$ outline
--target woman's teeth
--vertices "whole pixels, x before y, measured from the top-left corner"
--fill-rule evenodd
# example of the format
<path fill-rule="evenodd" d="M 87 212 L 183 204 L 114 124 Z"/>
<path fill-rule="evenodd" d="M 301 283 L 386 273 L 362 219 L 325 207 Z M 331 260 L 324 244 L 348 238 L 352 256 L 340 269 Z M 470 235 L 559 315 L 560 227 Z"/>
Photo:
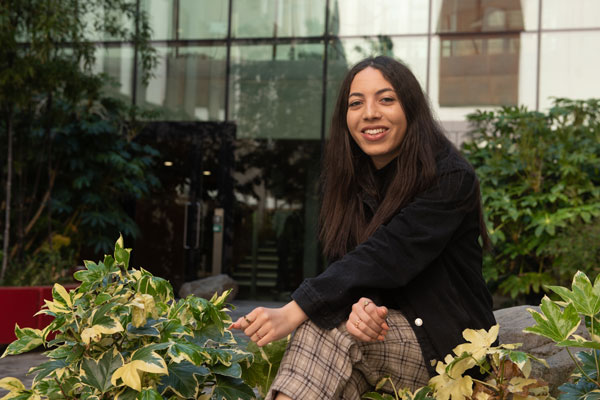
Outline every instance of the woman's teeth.
<path fill-rule="evenodd" d="M 383 132 L 386 130 L 383 128 L 379 128 L 377 129 L 367 129 L 364 131 L 365 133 L 371 135 L 375 135 Z"/>

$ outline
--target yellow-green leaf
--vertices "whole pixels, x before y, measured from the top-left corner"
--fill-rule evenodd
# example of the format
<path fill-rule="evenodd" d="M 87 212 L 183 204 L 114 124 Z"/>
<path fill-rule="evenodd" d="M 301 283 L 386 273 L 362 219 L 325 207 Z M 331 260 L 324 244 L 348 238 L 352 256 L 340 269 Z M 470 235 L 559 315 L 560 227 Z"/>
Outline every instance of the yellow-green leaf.
<path fill-rule="evenodd" d="M 53 288 L 53 297 L 56 299 L 57 296 L 61 298 L 70 309 L 73 305 L 71 298 L 69 294 L 65 288 L 61 285 L 57 283 L 56 282 Z"/>
<path fill-rule="evenodd" d="M 124 384 L 139 392 L 141 389 L 141 377 L 138 371 L 136 364 L 139 361 L 134 361 L 124 365 L 116 370 L 113 374 L 111 378 L 111 383 L 115 386 L 117 386 L 117 382 L 119 378 L 121 379 Z"/>
<path fill-rule="evenodd" d="M 109 317 L 112 322 L 108 324 L 102 325 L 95 325 L 91 327 L 85 328 L 82 332 L 81 336 L 82 340 L 85 344 L 90 344 L 91 341 L 98 342 L 102 339 L 102 334 L 110 335 L 124 330 L 120 322 L 114 317 Z"/>
<path fill-rule="evenodd" d="M 489 348 L 490 348 L 497 338 L 499 330 L 499 326 L 497 323 L 488 330 L 482 329 L 478 330 L 468 329 L 463 330 L 463 337 L 470 343 L 466 343 L 459 345 L 453 350 L 456 355 L 460 355 L 465 352 L 471 354 L 473 358 L 478 361 L 485 357 Z"/>
<path fill-rule="evenodd" d="M 44 299 L 45 305 L 48 309 L 50 311 L 56 314 L 60 314 L 69 313 L 71 310 L 64 305 L 58 302 L 54 301 L 45 300 Z M 40 314 L 40 312 L 39 312 L 34 315 L 36 315 Z"/>
<path fill-rule="evenodd" d="M 161 374 L 168 374 L 168 370 L 166 364 L 159 355 L 153 352 L 161 365 L 140 360 L 134 360 L 117 369 L 112 376 L 111 381 L 113 385 L 117 386 L 117 380 L 120 378 L 123 382 L 126 385 L 137 391 L 141 391 L 141 378 L 140 371 L 145 372 Z"/>
<path fill-rule="evenodd" d="M 521 393 L 525 390 L 527 386 L 537 383 L 537 379 L 529 379 L 521 377 L 514 377 L 510 379 L 508 386 L 508 390 L 512 393 Z"/>
<path fill-rule="evenodd" d="M 39 346 L 43 343 L 42 335 L 42 331 L 38 329 L 28 328 L 20 328 L 17 323 L 15 326 L 15 335 L 18 339 L 11 343 L 10 344 L 0 358 L 10 355 L 21 354 L 29 351 Z"/>
<path fill-rule="evenodd" d="M 429 384 L 434 387 L 434 397 L 439 400 L 463 400 L 471 397 L 473 390 L 473 382 L 471 376 L 460 377 L 453 379 L 446 375 L 439 375 L 430 379 Z"/>
<path fill-rule="evenodd" d="M 10 392 L 17 392 L 23 390 L 25 390 L 25 386 L 23 384 L 19 379 L 11 377 L 7 377 L 0 379 L 0 388 L 7 390 Z"/>

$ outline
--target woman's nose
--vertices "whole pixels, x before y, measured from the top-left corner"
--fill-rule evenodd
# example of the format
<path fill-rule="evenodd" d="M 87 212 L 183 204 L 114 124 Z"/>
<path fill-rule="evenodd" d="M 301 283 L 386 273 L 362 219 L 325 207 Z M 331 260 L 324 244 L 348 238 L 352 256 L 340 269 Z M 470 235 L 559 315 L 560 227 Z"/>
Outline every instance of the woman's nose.
<path fill-rule="evenodd" d="M 376 119 L 381 117 L 381 115 L 378 108 L 376 103 L 375 102 L 367 101 L 365 105 L 364 111 L 363 118 L 368 120 L 372 119 Z"/>

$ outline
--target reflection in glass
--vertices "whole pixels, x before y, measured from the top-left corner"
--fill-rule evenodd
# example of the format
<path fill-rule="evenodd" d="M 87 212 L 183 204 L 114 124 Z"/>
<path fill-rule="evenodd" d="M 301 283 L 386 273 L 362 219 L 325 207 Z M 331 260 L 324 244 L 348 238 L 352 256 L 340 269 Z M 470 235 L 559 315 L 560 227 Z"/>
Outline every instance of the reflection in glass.
<path fill-rule="evenodd" d="M 514 105 L 518 103 L 519 61 L 519 51 L 520 39 L 518 35 L 505 35 L 494 37 L 474 37 L 455 39 L 441 39 L 440 59 L 439 106 L 509 105 Z"/>
<path fill-rule="evenodd" d="M 127 102 L 131 102 L 133 78 L 133 64 L 134 52 L 132 47 L 123 44 L 119 47 L 99 47 L 96 52 L 96 59 L 93 68 L 95 73 L 104 73 L 111 77 L 113 82 L 105 88 L 111 94 L 121 98 Z"/>
<path fill-rule="evenodd" d="M 233 46 L 231 50 L 230 112 L 232 120 L 236 121 L 238 128 L 237 138 L 266 138 L 271 139 L 292 138 L 297 139 L 304 138 L 319 139 L 321 127 L 322 60 L 323 44 L 301 44 L 275 45 Z"/>
<path fill-rule="evenodd" d="M 426 34 L 428 30 L 429 5 L 427 1 L 417 0 L 380 0 L 376 1 L 352 0 L 331 0 L 330 5 L 330 34 L 335 35 L 385 35 L 421 33 Z"/>
<path fill-rule="evenodd" d="M 540 98 L 540 110 L 549 107 L 552 102 L 549 96 L 582 99 L 597 97 L 600 92 L 600 81 L 598 77 L 598 65 L 600 65 L 600 52 L 598 52 L 598 44 L 600 40 L 600 32 L 568 32 L 546 33 L 542 34 L 541 45 Z"/>
<path fill-rule="evenodd" d="M 324 33 L 325 4 L 326 0 L 234 0 L 232 8 L 232 37 L 287 37 L 318 36 Z"/>
<path fill-rule="evenodd" d="M 148 106 L 160 112 L 159 119 L 183 120 L 224 121 L 226 50 L 225 46 L 201 47 L 175 47 L 157 48 L 159 59 L 159 66 L 154 70 L 155 75 L 146 86 L 138 86 L 137 104 Z"/>
<path fill-rule="evenodd" d="M 470 32 L 509 31 L 520 31 L 524 29 L 523 17 L 521 5 L 521 0 L 504 0 L 500 1 L 490 0 L 443 0 L 441 4 L 441 9 L 434 7 L 434 10 L 440 10 L 437 26 L 437 33 Z"/>
<path fill-rule="evenodd" d="M 441 3 L 437 27 L 440 37 L 439 54 L 439 63 L 438 102 L 441 107 L 451 107 L 493 105 L 513 105 L 518 103 L 519 85 L 519 76 L 520 32 L 524 30 L 523 17 L 520 0 L 493 1 L 459 0 L 446 0 Z M 481 34 L 485 32 L 506 32 L 493 35 Z M 467 36 L 456 36 L 455 33 L 473 33 Z"/>
<path fill-rule="evenodd" d="M 600 3 L 596 0 L 572 0 L 568 1 L 560 0 L 544 0 L 542 12 L 542 29 L 586 28 L 600 28 Z"/>
<path fill-rule="evenodd" d="M 234 178 L 235 196 L 233 267 L 232 276 L 243 290 L 251 288 L 253 267 L 256 271 L 255 282 L 257 288 L 270 288 L 276 293 L 285 294 L 295 289 L 304 277 L 314 276 L 318 273 L 319 255 L 317 239 L 317 220 L 318 204 L 317 187 L 321 144 L 319 140 L 271 140 L 248 138 L 236 140 L 236 162 Z"/>
<path fill-rule="evenodd" d="M 153 31 L 152 39 L 158 40 L 181 39 L 215 39 L 227 37 L 228 1 L 198 0 L 141 0 L 141 7 L 148 13 L 150 25 Z"/>

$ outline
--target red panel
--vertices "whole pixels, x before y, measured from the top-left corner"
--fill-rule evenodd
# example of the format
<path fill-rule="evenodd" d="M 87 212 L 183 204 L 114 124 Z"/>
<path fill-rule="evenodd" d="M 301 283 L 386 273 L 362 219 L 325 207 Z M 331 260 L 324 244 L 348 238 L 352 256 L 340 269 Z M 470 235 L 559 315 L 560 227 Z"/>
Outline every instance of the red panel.
<path fill-rule="evenodd" d="M 52 300 L 52 286 L 42 286 L 40 287 L 0 287 L 0 344 L 8 344 L 17 339 L 14 333 L 15 324 L 17 324 L 22 328 L 27 327 L 41 329 L 45 327 L 52 321 L 52 317 L 45 315 L 34 316 L 41 308 L 44 304 L 44 299 Z M 79 285 L 75 284 L 64 285 L 67 290 L 74 289 Z M 54 336 L 50 335 L 47 339 L 51 340 Z"/>
<path fill-rule="evenodd" d="M 37 327 L 37 317 L 32 316 L 40 309 L 41 297 L 41 290 L 37 287 L 0 287 L 0 344 L 6 344 L 10 343 L 16 339 L 14 333 L 15 323 L 22 327 Z"/>

